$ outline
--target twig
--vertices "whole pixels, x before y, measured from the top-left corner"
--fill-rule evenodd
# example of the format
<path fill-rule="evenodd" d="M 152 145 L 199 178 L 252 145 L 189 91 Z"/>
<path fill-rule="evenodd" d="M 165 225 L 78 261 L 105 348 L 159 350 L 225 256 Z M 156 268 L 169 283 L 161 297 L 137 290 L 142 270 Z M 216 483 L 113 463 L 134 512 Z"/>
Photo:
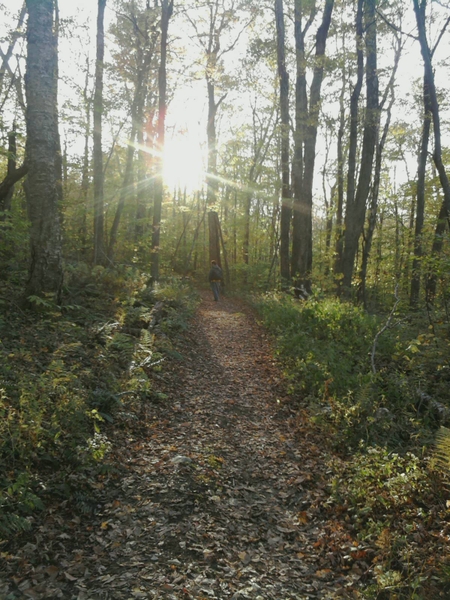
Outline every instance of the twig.
<path fill-rule="evenodd" d="M 398 293 L 399 284 L 397 282 L 395 289 L 395 298 L 396 300 L 387 320 L 385 324 L 377 333 L 374 339 L 373 344 L 371 356 L 371 363 L 373 375 L 377 373 L 375 363 L 375 356 L 377 343 L 380 335 L 390 327 L 392 319 L 394 315 L 400 300 Z"/>

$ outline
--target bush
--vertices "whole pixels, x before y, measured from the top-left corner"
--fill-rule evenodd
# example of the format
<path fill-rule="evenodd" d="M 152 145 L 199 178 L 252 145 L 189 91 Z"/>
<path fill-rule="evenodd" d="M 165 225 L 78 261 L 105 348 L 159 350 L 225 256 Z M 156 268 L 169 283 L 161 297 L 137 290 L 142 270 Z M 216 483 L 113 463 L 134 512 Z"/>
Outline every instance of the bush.
<path fill-rule="evenodd" d="M 355 391 L 365 382 L 369 368 L 369 356 L 377 325 L 376 319 L 368 315 L 360 308 L 336 300 L 310 301 L 302 303 L 290 298 L 280 298 L 276 296 L 266 296 L 257 305 L 267 327 L 275 335 L 277 352 L 285 368 L 286 375 L 291 383 L 291 392 L 301 398 L 305 398 L 311 401 L 323 400 L 329 397 L 342 396 Z"/>

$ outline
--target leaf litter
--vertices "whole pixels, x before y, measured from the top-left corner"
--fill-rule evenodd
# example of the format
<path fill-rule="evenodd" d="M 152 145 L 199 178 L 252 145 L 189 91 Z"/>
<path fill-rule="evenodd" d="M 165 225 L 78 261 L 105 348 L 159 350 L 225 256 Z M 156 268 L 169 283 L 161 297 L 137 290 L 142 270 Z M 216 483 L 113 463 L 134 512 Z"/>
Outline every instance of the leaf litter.
<path fill-rule="evenodd" d="M 136 419 L 115 424 L 113 452 L 116 469 L 93 482 L 96 493 L 94 513 L 77 515 L 65 501 L 48 508 L 25 543 L 0 555 L 0 598 L 5 600 L 58 598 L 78 600 L 182 599 L 279 600 L 322 598 L 359 597 L 358 586 L 368 568 L 366 550 L 353 539 L 343 521 L 331 520 L 324 507 L 328 492 L 326 440 L 301 414 L 290 409 L 281 374 L 274 360 L 269 338 L 249 308 L 239 300 L 227 298 L 214 304 L 206 293 L 187 334 L 177 342 L 177 353 L 166 361 L 163 372 L 154 374 L 154 385 L 164 394 L 165 402 L 147 404 Z"/>

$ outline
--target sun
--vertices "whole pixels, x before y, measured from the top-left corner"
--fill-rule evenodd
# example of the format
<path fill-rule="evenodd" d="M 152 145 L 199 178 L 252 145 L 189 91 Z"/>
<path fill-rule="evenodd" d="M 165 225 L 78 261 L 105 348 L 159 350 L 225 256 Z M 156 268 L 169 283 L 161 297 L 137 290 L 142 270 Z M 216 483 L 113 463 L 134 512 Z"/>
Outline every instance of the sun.
<path fill-rule="evenodd" d="M 196 191 L 201 188 L 204 180 L 204 157 L 202 151 L 200 140 L 188 134 L 188 132 L 179 132 L 170 137 L 166 137 L 163 158 L 163 177 L 165 185 L 170 189 L 176 188 L 190 192 Z"/>

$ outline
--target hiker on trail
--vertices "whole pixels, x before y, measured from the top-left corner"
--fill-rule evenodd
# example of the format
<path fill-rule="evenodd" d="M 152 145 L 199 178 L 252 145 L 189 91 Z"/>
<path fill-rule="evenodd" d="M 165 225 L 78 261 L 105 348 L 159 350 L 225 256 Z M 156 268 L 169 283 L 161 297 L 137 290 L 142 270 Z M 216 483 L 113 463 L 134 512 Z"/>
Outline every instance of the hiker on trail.
<path fill-rule="evenodd" d="M 212 290 L 214 295 L 214 300 L 217 302 L 219 299 L 220 287 L 223 277 L 222 270 L 216 262 L 215 260 L 211 260 L 211 268 L 209 272 L 208 278 Z"/>

